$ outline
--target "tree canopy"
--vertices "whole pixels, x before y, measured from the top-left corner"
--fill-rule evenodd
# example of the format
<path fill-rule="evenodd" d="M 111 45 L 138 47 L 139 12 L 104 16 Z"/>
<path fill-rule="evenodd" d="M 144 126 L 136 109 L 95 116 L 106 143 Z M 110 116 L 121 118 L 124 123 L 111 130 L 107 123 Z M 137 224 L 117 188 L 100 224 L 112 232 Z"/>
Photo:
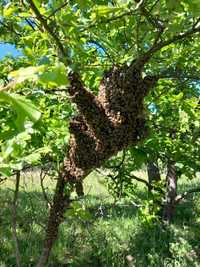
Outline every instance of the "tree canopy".
<path fill-rule="evenodd" d="M 37 266 L 43 266 L 47 262 L 52 245 L 56 238 L 63 214 L 70 203 L 70 192 L 94 169 L 102 166 L 123 165 L 125 169 L 116 175 L 130 178 L 131 171 L 151 162 L 159 161 L 163 168 L 168 168 L 168 173 L 172 173 L 169 166 L 175 166 L 177 176 L 185 175 L 189 178 L 195 177 L 200 167 L 199 154 L 200 150 L 199 141 L 200 124 L 199 126 L 199 86 L 200 74 L 199 67 L 200 45 L 200 6 L 198 0 L 183 0 L 179 1 L 165 0 L 134 0 L 94 1 L 70 0 L 66 1 L 54 0 L 45 1 L 31 0 L 12 1 L 2 0 L 0 11 L 0 30 L 1 42 L 14 45 L 21 55 L 16 57 L 8 56 L 1 59 L 0 88 L 0 174 L 5 178 L 31 166 L 50 167 L 52 174 L 56 176 L 58 181 L 53 204 L 50 211 L 44 248 Z M 119 168 L 113 170 L 118 172 Z"/>

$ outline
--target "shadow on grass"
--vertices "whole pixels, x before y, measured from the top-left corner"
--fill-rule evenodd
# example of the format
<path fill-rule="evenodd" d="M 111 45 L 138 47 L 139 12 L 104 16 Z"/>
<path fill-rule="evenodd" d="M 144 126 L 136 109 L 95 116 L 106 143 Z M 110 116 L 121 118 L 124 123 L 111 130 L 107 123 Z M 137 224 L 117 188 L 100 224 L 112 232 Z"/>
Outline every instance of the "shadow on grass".
<path fill-rule="evenodd" d="M 35 266 L 35 262 L 38 256 L 39 252 L 41 248 L 41 243 L 44 232 L 44 229 L 48 212 L 42 193 L 34 191 L 32 192 L 19 192 L 18 204 L 17 209 L 17 234 L 21 255 L 21 267 Z M 6 266 L 7 267 L 16 266 L 15 257 L 15 244 L 13 239 L 12 230 L 12 208 L 11 203 L 13 196 L 12 190 L 8 189 L 0 189 L 0 200 L 1 204 L 0 217 L 0 233 L 1 231 L 0 240 L 0 267 Z"/>
<path fill-rule="evenodd" d="M 81 202 L 87 211 L 91 214 L 91 218 L 83 219 L 79 216 L 75 216 L 70 218 L 66 215 L 64 222 L 60 228 L 59 237 L 54 247 L 48 266 L 55 267 L 123 267 L 127 266 L 144 267 L 176 267 L 199 266 L 200 258 L 200 226 L 198 222 L 198 217 L 200 214 L 200 202 L 198 197 L 192 198 L 180 204 L 177 208 L 176 216 L 172 226 L 165 227 L 159 223 L 151 226 L 140 222 L 140 218 L 138 214 L 138 209 L 128 202 L 124 202 L 119 204 L 113 204 L 113 199 L 93 196 L 87 196 Z M 42 244 L 42 239 L 44 235 L 44 227 L 47 219 L 48 211 L 45 201 L 41 192 L 25 192 L 21 191 L 19 196 L 17 224 L 20 249 L 22 258 L 22 263 L 21 267 L 30 267 L 34 266 L 40 252 Z M 11 219 L 11 213 L 9 202 L 12 198 L 12 191 L 6 190 L 0 190 L 0 229 L 1 233 L 0 240 L 0 266 L 16 267 L 14 249 L 14 243 L 12 238 Z M 145 199 L 147 193 L 138 190 L 136 198 Z"/>

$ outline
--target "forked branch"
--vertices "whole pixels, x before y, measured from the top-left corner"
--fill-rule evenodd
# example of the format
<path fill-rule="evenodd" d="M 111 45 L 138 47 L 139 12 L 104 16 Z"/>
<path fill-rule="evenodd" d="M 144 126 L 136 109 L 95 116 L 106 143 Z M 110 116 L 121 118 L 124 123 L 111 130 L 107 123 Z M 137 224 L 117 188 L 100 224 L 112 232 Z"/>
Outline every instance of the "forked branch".
<path fill-rule="evenodd" d="M 162 48 L 167 46 L 171 44 L 189 37 L 194 36 L 195 33 L 200 33 L 200 18 L 193 23 L 193 24 L 191 28 L 183 33 L 182 33 L 175 35 L 167 40 L 158 42 L 153 44 L 151 48 L 145 53 L 139 57 L 139 58 L 134 61 L 134 66 L 144 66 L 151 58 L 154 54 L 162 49 Z"/>

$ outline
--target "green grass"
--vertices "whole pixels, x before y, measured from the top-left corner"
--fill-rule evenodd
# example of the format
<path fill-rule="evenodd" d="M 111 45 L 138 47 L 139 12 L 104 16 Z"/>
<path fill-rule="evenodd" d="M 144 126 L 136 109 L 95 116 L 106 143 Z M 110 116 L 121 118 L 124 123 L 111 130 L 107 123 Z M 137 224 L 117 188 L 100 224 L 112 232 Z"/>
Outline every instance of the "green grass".
<path fill-rule="evenodd" d="M 60 228 L 59 237 L 55 245 L 49 262 L 49 266 L 54 267 L 60 266 L 61 267 L 122 267 L 128 266 L 143 267 L 184 267 L 189 266 L 200 267 L 200 194 L 195 194 L 178 206 L 175 219 L 170 227 L 164 227 L 159 224 L 149 226 L 141 222 L 140 214 L 137 208 L 133 206 L 130 202 L 123 200 L 114 203 L 114 200 L 109 195 L 101 178 L 96 172 L 85 180 L 85 191 L 88 195 L 78 203 L 77 209 L 83 208 L 81 212 L 74 213 L 70 210 L 66 213 L 65 220 Z M 21 256 L 21 267 L 35 266 L 39 254 L 42 246 L 42 239 L 44 235 L 44 228 L 48 213 L 47 205 L 43 197 L 40 186 L 39 174 L 36 172 L 27 174 L 22 179 L 21 183 L 17 215 L 17 232 L 19 241 Z M 13 196 L 14 181 L 12 179 L 0 186 L 0 267 L 12 267 L 16 266 L 14 244 L 12 236 L 10 202 Z M 48 187 L 47 192 L 50 199 L 52 198 L 52 193 L 55 182 L 48 179 L 45 182 L 45 187 Z M 198 185 L 196 181 L 188 182 L 184 180 L 180 185 L 180 190 Z M 145 193 L 143 187 L 137 186 L 136 194 L 145 198 Z"/>

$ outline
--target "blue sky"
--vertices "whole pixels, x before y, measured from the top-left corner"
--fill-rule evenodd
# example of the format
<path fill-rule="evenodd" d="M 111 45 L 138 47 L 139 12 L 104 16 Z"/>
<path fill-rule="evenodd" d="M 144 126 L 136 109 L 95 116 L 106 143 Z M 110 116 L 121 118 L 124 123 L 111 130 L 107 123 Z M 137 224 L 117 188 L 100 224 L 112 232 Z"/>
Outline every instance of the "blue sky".
<path fill-rule="evenodd" d="M 15 47 L 14 45 L 8 44 L 0 43 L 0 59 L 1 59 L 7 55 L 20 56 L 21 54 Z"/>

